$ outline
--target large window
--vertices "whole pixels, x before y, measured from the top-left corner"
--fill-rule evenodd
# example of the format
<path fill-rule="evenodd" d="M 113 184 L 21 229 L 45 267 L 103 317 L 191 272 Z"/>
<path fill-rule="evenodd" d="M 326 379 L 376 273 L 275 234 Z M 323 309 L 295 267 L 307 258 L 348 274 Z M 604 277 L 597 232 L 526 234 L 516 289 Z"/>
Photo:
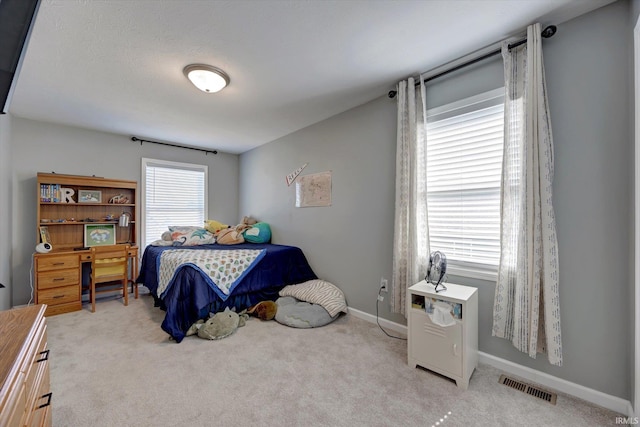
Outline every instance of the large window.
<path fill-rule="evenodd" d="M 499 89 L 427 111 L 427 201 L 429 220 L 430 247 L 432 251 L 439 250 L 447 256 L 448 270 L 451 274 L 489 279 L 495 279 L 500 257 L 500 198 L 503 134 L 504 89 Z"/>
<path fill-rule="evenodd" d="M 168 230 L 167 226 L 177 226 L 182 225 L 191 226 L 198 225 L 202 226 L 207 215 L 207 166 L 142 158 L 142 167 L 143 183 L 142 187 L 143 231 L 142 241 L 143 247 L 160 238 L 162 233 Z"/>

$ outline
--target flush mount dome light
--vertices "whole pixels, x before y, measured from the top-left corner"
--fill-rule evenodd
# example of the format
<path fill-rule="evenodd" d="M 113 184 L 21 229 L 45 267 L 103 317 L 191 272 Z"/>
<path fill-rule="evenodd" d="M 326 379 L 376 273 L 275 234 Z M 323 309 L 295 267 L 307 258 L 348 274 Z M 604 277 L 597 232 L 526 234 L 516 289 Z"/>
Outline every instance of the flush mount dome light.
<path fill-rule="evenodd" d="M 185 76 L 199 89 L 207 93 L 214 93 L 220 91 L 229 84 L 230 80 L 228 75 L 224 71 L 212 66 L 201 64 L 192 64 L 185 67 L 183 71 Z"/>

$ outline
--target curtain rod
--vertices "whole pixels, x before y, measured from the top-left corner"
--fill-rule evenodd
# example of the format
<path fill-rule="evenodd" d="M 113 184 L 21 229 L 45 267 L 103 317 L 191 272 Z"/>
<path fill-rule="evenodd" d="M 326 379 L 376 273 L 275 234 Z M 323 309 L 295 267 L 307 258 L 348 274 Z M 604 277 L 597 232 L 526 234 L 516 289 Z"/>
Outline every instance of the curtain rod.
<path fill-rule="evenodd" d="M 461 69 L 499 54 L 501 53 L 501 48 L 491 51 L 476 58 L 470 60 L 446 70 L 424 79 L 425 83 Z M 556 25 L 549 25 L 541 33 L 542 38 L 550 38 L 556 33 L 557 29 Z M 509 50 L 526 43 L 527 39 L 525 38 L 507 46 Z M 393 90 L 388 92 L 388 98 L 394 98 L 398 91 Z M 416 84 L 416 86 L 420 85 L 419 79 Z"/>
<path fill-rule="evenodd" d="M 219 151 L 215 150 L 208 150 L 200 148 L 181 145 L 162 142 L 148 140 L 142 139 L 132 136 L 131 140 L 135 142 L 140 142 L 141 146 L 144 142 L 168 146 L 172 147 L 181 148 L 199 151 L 204 152 L 206 156 L 210 153 L 217 155 Z"/>

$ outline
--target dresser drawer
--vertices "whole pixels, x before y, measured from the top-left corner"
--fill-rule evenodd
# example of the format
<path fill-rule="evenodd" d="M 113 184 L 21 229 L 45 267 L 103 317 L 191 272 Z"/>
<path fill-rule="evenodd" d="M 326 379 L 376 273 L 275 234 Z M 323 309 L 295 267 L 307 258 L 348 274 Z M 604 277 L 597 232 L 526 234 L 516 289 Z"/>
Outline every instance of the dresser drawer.
<path fill-rule="evenodd" d="M 66 303 L 80 301 L 80 285 L 77 283 L 73 285 L 42 290 L 38 290 L 38 304 L 42 304 L 53 305 Z"/>
<path fill-rule="evenodd" d="M 73 268 L 78 269 L 80 262 L 79 256 L 76 254 L 68 254 L 66 255 L 53 255 L 39 256 L 37 259 L 37 272 L 39 273 L 45 271 L 66 269 Z"/>
<path fill-rule="evenodd" d="M 55 270 L 37 273 L 37 284 L 38 290 L 61 287 L 64 286 L 78 284 L 80 280 L 80 269 L 76 268 L 77 269 Z"/>
<path fill-rule="evenodd" d="M 37 390 L 34 390 L 34 383 L 42 366 L 48 363 L 48 351 L 46 351 L 47 340 L 46 333 L 46 324 L 43 322 L 37 341 L 33 343 L 35 348 L 29 351 L 34 356 L 29 359 L 25 360 L 25 364 L 23 370 L 26 374 L 26 388 L 28 397 L 35 394 Z"/>
<path fill-rule="evenodd" d="M 47 330 L 44 305 L 37 305 L 16 309 L 0 311 L 0 371 L 0 427 L 23 427 L 28 426 L 51 427 L 51 409 L 50 378 L 49 361 L 42 353 L 47 345 Z"/>
<path fill-rule="evenodd" d="M 45 314 L 47 317 L 75 311 L 78 311 L 82 309 L 82 302 L 79 300 L 68 303 L 51 305 L 48 305 Z"/>
<path fill-rule="evenodd" d="M 52 394 L 50 391 L 50 369 L 48 363 L 44 366 L 39 367 L 38 372 L 37 384 L 39 384 L 38 390 L 34 390 L 32 399 L 27 401 L 27 405 L 31 401 L 31 411 L 28 406 L 24 421 L 24 425 L 29 426 L 40 427 L 44 425 L 44 421 L 46 417 L 47 412 L 51 405 L 52 401 Z"/>
<path fill-rule="evenodd" d="M 26 392 L 24 384 L 24 375 L 21 373 L 18 377 L 18 381 L 15 386 L 11 391 L 7 400 L 4 404 L 3 410 L 0 413 L 0 425 L 4 427 L 18 427 L 20 426 L 25 414 L 26 396 Z"/>

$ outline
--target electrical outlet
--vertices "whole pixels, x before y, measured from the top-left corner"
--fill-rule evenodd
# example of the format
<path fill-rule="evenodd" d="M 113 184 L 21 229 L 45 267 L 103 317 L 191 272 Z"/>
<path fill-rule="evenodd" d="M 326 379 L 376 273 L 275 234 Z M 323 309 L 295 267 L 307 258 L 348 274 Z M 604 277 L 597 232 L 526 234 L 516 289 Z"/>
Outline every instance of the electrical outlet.
<path fill-rule="evenodd" d="M 386 278 L 382 277 L 381 276 L 380 286 L 380 290 L 383 292 L 388 292 L 388 282 Z"/>

